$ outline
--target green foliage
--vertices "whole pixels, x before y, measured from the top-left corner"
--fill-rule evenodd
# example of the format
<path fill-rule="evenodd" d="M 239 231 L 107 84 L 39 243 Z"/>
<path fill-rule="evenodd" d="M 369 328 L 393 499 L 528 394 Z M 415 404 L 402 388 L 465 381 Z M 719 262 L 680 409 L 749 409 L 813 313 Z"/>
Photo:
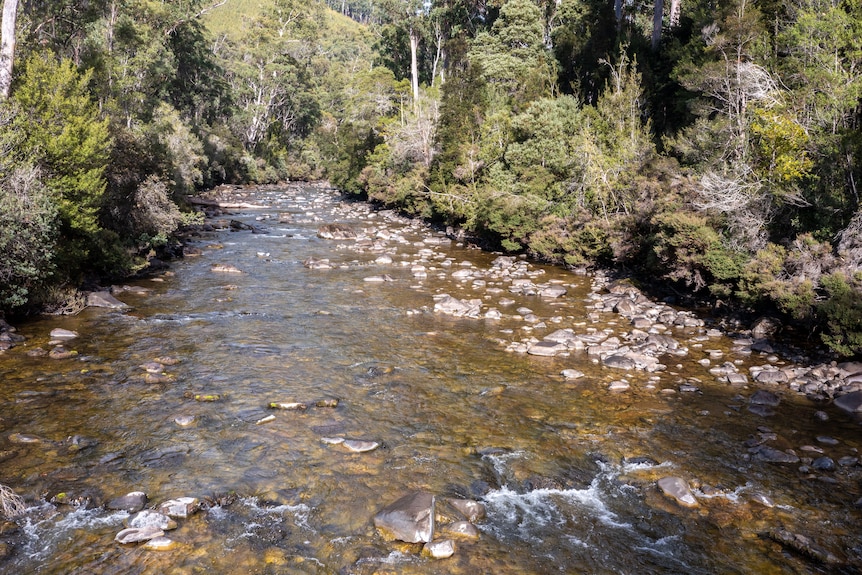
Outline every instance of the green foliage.
<path fill-rule="evenodd" d="M 98 213 L 106 183 L 104 176 L 111 148 L 111 142 L 107 121 L 99 119 L 98 110 L 89 96 L 87 87 L 90 77 L 89 73 L 79 74 L 73 63 L 67 60 L 58 61 L 47 54 L 36 54 L 27 62 L 24 73 L 13 94 L 21 112 L 16 121 L 23 136 L 22 146 L 31 151 L 33 159 L 45 175 L 47 185 L 57 206 L 62 237 L 60 262 L 73 276 L 95 245 L 93 239 L 101 229 L 98 219 Z"/>
<path fill-rule="evenodd" d="M 862 355 L 862 273 L 857 272 L 851 277 L 840 272 L 825 276 L 820 280 L 828 298 L 818 304 L 817 309 L 818 315 L 825 321 L 826 329 L 821 336 L 824 342 L 834 351 L 845 356 L 857 356 Z"/>
<path fill-rule="evenodd" d="M 13 309 L 26 305 L 34 290 L 42 289 L 51 279 L 55 269 L 54 258 L 58 236 L 58 213 L 50 192 L 42 182 L 40 171 L 26 159 L 21 159 L 17 146 L 22 135 L 13 122 L 16 112 L 13 106 L 6 104 L 0 110 L 0 252 L 3 256 L 0 260 L 0 309 Z"/>
<path fill-rule="evenodd" d="M 534 99 L 550 94 L 555 74 L 544 44 L 541 10 L 530 0 L 507 0 L 501 7 L 499 16 L 489 32 L 482 32 L 477 35 L 469 55 L 470 61 L 479 66 L 486 82 L 506 95 L 514 106 L 521 106 Z"/>

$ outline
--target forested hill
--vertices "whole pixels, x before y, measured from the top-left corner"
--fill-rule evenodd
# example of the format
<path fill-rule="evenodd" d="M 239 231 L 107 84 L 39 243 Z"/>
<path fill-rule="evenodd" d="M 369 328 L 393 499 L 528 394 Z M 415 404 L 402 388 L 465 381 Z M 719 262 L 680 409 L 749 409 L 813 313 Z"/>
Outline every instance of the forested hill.
<path fill-rule="evenodd" d="M 133 273 L 171 245 L 171 233 L 196 219 L 184 210 L 186 194 L 220 184 L 326 178 L 345 191 L 458 227 L 502 248 L 577 267 L 618 266 L 721 303 L 776 314 L 806 325 L 840 355 L 862 354 L 862 211 L 859 206 L 862 154 L 862 1 L 730 0 L 721 2 L 550 0 L 329 0 L 325 2 L 290 0 L 50 0 L 35 2 L 4 0 L 3 68 L 0 72 L 0 219 L 0 307 L 8 312 L 68 307 L 73 289 L 89 278 Z"/>

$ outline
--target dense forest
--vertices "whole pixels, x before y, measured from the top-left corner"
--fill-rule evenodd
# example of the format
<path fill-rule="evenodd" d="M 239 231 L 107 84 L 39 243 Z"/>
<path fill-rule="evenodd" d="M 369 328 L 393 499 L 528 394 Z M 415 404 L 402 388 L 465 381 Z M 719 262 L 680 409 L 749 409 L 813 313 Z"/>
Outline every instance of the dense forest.
<path fill-rule="evenodd" d="M 725 306 L 777 314 L 807 326 L 832 350 L 846 356 L 862 354 L 862 215 L 858 190 L 862 169 L 862 4 L 857 0 L 610 1 L 580 0 L 326 0 L 4 0 L 0 69 L 0 308 L 9 313 L 72 309 L 80 285 L 138 273 L 173 247 L 172 234 L 200 218 L 186 206 L 188 194 L 217 185 L 325 178 L 345 192 L 458 228 L 495 247 L 574 267 L 618 267 Z"/>

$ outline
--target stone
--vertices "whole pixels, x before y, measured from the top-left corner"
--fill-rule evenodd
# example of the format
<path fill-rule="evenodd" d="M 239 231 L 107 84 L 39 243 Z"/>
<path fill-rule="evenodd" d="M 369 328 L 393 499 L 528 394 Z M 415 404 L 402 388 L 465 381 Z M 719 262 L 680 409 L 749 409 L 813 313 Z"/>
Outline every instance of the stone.
<path fill-rule="evenodd" d="M 378 442 L 363 440 L 344 440 L 341 444 L 348 450 L 355 453 L 362 453 L 372 451 L 378 448 L 380 444 Z"/>
<path fill-rule="evenodd" d="M 631 358 L 625 355 L 619 354 L 614 354 L 605 358 L 602 362 L 605 366 L 618 369 L 630 370 L 635 369 L 636 365 L 635 361 Z"/>
<path fill-rule="evenodd" d="M 421 491 L 408 494 L 399 499 L 376 514 L 373 521 L 375 526 L 384 538 L 388 540 L 398 540 L 410 543 L 429 542 L 433 539 L 434 523 L 434 496 L 430 493 Z"/>
<path fill-rule="evenodd" d="M 658 480 L 657 484 L 662 493 L 682 506 L 689 508 L 697 507 L 699 503 L 692 493 L 687 481 L 679 477 L 672 476 L 668 477 L 664 477 Z"/>
<path fill-rule="evenodd" d="M 551 286 L 551 287 L 540 288 L 538 295 L 545 298 L 559 298 L 567 294 L 567 290 L 565 288 L 558 286 Z"/>
<path fill-rule="evenodd" d="M 829 457 L 824 456 L 816 458 L 811 464 L 811 467 L 819 471 L 834 471 L 836 468 L 835 462 Z"/>
<path fill-rule="evenodd" d="M 157 551 L 165 551 L 173 549 L 177 546 L 177 543 L 173 540 L 163 536 L 158 536 L 147 541 L 144 545 L 145 548 Z"/>
<path fill-rule="evenodd" d="M 183 415 L 175 418 L 174 421 L 178 426 L 185 427 L 191 425 L 196 420 L 195 416 L 189 415 Z"/>
<path fill-rule="evenodd" d="M 852 413 L 862 413 L 862 391 L 856 391 L 839 397 L 834 400 L 835 406 L 845 411 Z"/>
<path fill-rule="evenodd" d="M 770 384 L 778 384 L 785 383 L 789 380 L 788 376 L 784 371 L 773 369 L 767 369 L 757 372 L 754 376 L 754 380 L 759 383 Z"/>
<path fill-rule="evenodd" d="M 66 340 L 73 339 L 79 337 L 78 333 L 74 331 L 61 328 L 54 328 L 50 333 L 51 339 L 57 339 Z"/>
<path fill-rule="evenodd" d="M 162 513 L 150 510 L 143 510 L 130 517 L 127 522 L 127 526 L 131 528 L 138 528 L 140 529 L 152 527 L 161 530 L 171 530 L 177 528 L 177 522 Z"/>
<path fill-rule="evenodd" d="M 304 403 L 300 402 L 271 402 L 267 405 L 272 409 L 276 409 L 292 411 L 301 411 L 306 410 L 308 406 Z"/>
<path fill-rule="evenodd" d="M 323 239 L 341 240 L 354 239 L 358 236 L 356 233 L 349 225 L 337 223 L 321 225 L 317 231 L 317 236 Z"/>
<path fill-rule="evenodd" d="M 567 346 L 565 344 L 553 341 L 541 341 L 527 347 L 527 353 L 531 355 L 551 357 L 568 350 Z"/>
<path fill-rule="evenodd" d="M 143 492 L 135 491 L 109 501 L 106 505 L 107 509 L 118 510 L 123 510 L 131 513 L 135 513 L 142 510 L 146 504 L 148 499 L 146 494 Z"/>
<path fill-rule="evenodd" d="M 760 445 L 751 449 L 754 459 L 760 461 L 779 463 L 797 463 L 800 461 L 797 455 L 783 451 L 764 445 Z"/>
<path fill-rule="evenodd" d="M 67 348 L 58 345 L 50 350 L 47 356 L 52 359 L 67 359 L 76 356 L 79 352 L 72 350 L 68 350 Z"/>
<path fill-rule="evenodd" d="M 630 384 L 623 380 L 612 381 L 608 386 L 608 390 L 614 392 L 619 392 L 628 390 L 630 388 Z"/>
<path fill-rule="evenodd" d="M 474 500 L 468 499 L 448 498 L 444 501 L 463 515 L 466 520 L 472 523 L 475 523 L 485 518 L 486 514 L 486 510 L 484 504 Z"/>
<path fill-rule="evenodd" d="M 451 557 L 455 552 L 455 545 L 454 540 L 449 539 L 425 543 L 423 547 L 422 552 L 423 555 L 436 559 L 443 559 Z"/>
<path fill-rule="evenodd" d="M 200 503 L 197 498 L 189 497 L 180 497 L 178 498 L 169 500 L 162 503 L 157 507 L 157 511 L 163 515 L 173 518 L 186 518 L 195 513 L 200 509 Z"/>
<path fill-rule="evenodd" d="M 585 376 L 584 372 L 574 369 L 566 369 L 561 372 L 561 374 L 564 378 L 568 380 L 577 379 L 581 378 Z"/>
<path fill-rule="evenodd" d="M 841 561 L 829 551 L 817 545 L 809 538 L 803 535 L 780 529 L 780 530 L 769 532 L 768 537 L 785 547 L 791 550 L 813 559 L 820 563 L 828 565 L 836 565 Z"/>
<path fill-rule="evenodd" d="M 458 317 L 471 316 L 478 317 L 481 307 L 481 300 L 474 300 L 466 301 L 455 298 L 444 293 L 435 303 L 433 311 Z"/>
<path fill-rule="evenodd" d="M 217 273 L 240 274 L 244 273 L 240 269 L 235 266 L 226 264 L 215 264 L 211 266 L 211 271 Z"/>
<path fill-rule="evenodd" d="M 751 327 L 751 334 L 754 339 L 760 339 L 773 337 L 782 327 L 781 321 L 775 318 L 764 316 L 754 321 Z"/>
<path fill-rule="evenodd" d="M 164 536 L 164 531 L 155 526 L 146 526 L 144 527 L 133 527 L 124 529 L 115 536 L 115 541 L 122 544 L 128 544 L 141 542 Z"/>
<path fill-rule="evenodd" d="M 766 390 L 758 390 L 749 398 L 749 404 L 754 405 L 758 405 L 772 407 L 777 407 L 780 403 L 780 398 L 775 394 Z"/>
<path fill-rule="evenodd" d="M 96 292 L 91 292 L 87 294 L 86 303 L 88 307 L 95 307 L 113 309 L 120 309 L 127 308 L 128 305 L 118 300 L 107 291 L 100 291 Z"/>
<path fill-rule="evenodd" d="M 755 492 L 750 495 L 750 502 L 755 503 L 767 508 L 773 508 L 775 505 L 774 501 L 767 495 L 759 492 Z"/>
<path fill-rule="evenodd" d="M 444 535 L 450 537 L 473 540 L 479 539 L 480 534 L 478 529 L 473 524 L 468 521 L 458 521 L 444 525 L 440 528 L 440 532 Z"/>

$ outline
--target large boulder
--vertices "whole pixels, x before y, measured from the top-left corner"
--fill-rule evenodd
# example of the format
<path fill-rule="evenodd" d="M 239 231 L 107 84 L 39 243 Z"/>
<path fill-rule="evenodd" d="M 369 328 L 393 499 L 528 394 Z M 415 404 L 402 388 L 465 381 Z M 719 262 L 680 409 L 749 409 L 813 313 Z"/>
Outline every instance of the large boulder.
<path fill-rule="evenodd" d="M 434 496 L 427 492 L 414 492 L 399 499 L 379 512 L 374 518 L 374 525 L 386 540 L 398 540 L 411 543 L 429 542 L 433 539 L 434 523 Z"/>

